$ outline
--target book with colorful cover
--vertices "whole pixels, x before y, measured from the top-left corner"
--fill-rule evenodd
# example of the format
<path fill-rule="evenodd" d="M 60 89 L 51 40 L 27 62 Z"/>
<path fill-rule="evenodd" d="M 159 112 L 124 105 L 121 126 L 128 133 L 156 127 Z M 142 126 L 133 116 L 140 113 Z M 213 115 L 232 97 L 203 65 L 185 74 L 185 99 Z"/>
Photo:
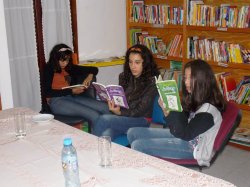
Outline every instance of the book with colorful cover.
<path fill-rule="evenodd" d="M 167 48 L 165 42 L 164 44 L 163 40 L 158 38 L 157 40 L 156 38 L 156 43 L 157 51 L 159 55 L 166 56 L 167 55 L 166 48 Z"/>
<path fill-rule="evenodd" d="M 100 83 L 94 82 L 92 84 L 93 86 L 96 90 L 96 92 L 99 98 L 104 101 L 111 100 L 113 100 L 115 104 L 121 107 L 129 109 L 127 108 L 129 108 L 128 104 L 123 87 L 119 85 L 108 85 L 106 86 Z"/>
<path fill-rule="evenodd" d="M 237 99 L 235 99 L 238 104 L 246 104 L 248 102 L 248 98 L 249 92 L 248 94 L 250 87 L 250 83 L 249 83 L 242 85 L 238 93 L 235 97 Z M 244 103 L 243 101 L 244 99 Z"/>
<path fill-rule="evenodd" d="M 162 80 L 161 76 L 157 77 L 159 78 L 155 77 L 156 82 L 156 86 L 159 94 L 161 98 L 162 99 L 164 104 L 166 105 L 166 109 L 170 111 L 176 111 L 181 112 L 182 110 L 182 108 L 179 93 L 177 84 L 175 80 Z"/>
<path fill-rule="evenodd" d="M 246 91 L 245 94 L 244 98 L 242 100 L 241 104 L 246 104 L 250 105 L 250 86 L 249 86 Z"/>
<path fill-rule="evenodd" d="M 182 62 L 178 61 L 171 60 L 170 63 L 170 69 L 175 70 L 180 70 L 181 72 L 182 68 Z"/>
<path fill-rule="evenodd" d="M 237 96 L 239 91 L 240 91 L 241 87 L 245 84 L 250 83 L 250 77 L 246 76 L 243 76 L 243 77 L 240 82 L 237 86 L 235 92 L 235 96 Z"/>
<path fill-rule="evenodd" d="M 216 78 L 217 85 L 222 95 L 223 95 L 223 92 L 222 79 L 221 80 L 222 75 L 226 72 L 219 72 L 214 74 L 215 76 L 215 80 Z"/>
<path fill-rule="evenodd" d="M 234 78 L 230 72 L 227 72 L 221 75 L 221 76 L 223 91 L 225 97 L 227 101 L 233 100 L 234 102 L 235 98 L 235 93 L 234 95 L 236 88 L 236 82 Z"/>

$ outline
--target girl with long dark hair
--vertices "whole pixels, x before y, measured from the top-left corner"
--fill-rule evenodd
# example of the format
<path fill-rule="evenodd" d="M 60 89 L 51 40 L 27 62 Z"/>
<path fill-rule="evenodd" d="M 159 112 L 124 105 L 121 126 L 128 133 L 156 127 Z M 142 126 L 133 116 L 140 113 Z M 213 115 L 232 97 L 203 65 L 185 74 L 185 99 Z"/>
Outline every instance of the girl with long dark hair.
<path fill-rule="evenodd" d="M 208 165 L 213 153 L 212 150 L 214 142 L 222 121 L 222 112 L 224 111 L 226 103 L 216 83 L 216 80 L 213 72 L 210 66 L 204 60 L 195 60 L 185 64 L 183 71 L 182 90 L 182 102 L 183 112 L 168 111 L 168 109 L 164 107 L 161 99 L 158 100 L 165 116 L 165 121 L 169 128 L 165 129 L 147 128 L 131 128 L 128 132 L 128 139 L 133 149 L 152 155 L 160 157 L 172 158 L 191 159 L 195 158 L 200 165 Z"/>

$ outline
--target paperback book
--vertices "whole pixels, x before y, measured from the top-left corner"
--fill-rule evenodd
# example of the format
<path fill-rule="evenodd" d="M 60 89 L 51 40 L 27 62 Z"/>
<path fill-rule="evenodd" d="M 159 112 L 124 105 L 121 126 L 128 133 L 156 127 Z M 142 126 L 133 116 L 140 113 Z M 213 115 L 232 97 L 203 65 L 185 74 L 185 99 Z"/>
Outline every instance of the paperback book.
<path fill-rule="evenodd" d="M 104 101 L 111 100 L 113 100 L 115 104 L 121 107 L 129 109 L 127 108 L 129 108 L 128 104 L 123 87 L 119 85 L 108 85 L 106 86 L 100 83 L 94 82 L 92 84 L 93 86 L 96 90 L 96 92 L 99 98 Z"/>
<path fill-rule="evenodd" d="M 89 88 L 88 87 L 82 84 L 76 84 L 78 85 L 73 85 L 60 88 L 63 89 L 69 89 L 70 88 L 71 89 L 79 87 Z"/>
<path fill-rule="evenodd" d="M 234 78 L 230 72 L 227 72 L 223 74 L 222 73 L 221 78 L 223 90 L 224 95 L 227 101 L 233 100 L 234 102 L 235 98 L 235 93 L 234 95 L 236 88 L 236 82 Z"/>
<path fill-rule="evenodd" d="M 156 76 L 155 78 L 156 82 L 156 86 L 159 94 L 161 98 L 162 99 L 164 104 L 166 105 L 166 109 L 167 109 L 170 111 L 176 111 L 180 112 L 182 111 L 182 107 L 181 105 L 179 93 L 177 84 L 175 80 L 162 80 L 161 75 L 160 77 L 159 75 L 158 80 Z"/>

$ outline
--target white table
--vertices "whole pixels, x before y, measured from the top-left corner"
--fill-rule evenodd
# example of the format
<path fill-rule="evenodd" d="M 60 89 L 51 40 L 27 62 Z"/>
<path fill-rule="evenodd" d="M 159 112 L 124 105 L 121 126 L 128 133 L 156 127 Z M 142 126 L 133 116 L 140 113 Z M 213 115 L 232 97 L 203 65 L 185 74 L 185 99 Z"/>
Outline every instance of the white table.
<path fill-rule="evenodd" d="M 61 152 L 63 144 L 63 139 L 68 136 L 72 137 L 73 143 L 77 150 L 80 170 L 80 176 L 81 186 L 94 187 L 92 186 L 118 187 L 127 186 L 125 187 L 170 186 L 193 186 L 191 187 L 200 186 L 234 186 L 233 184 L 217 178 L 173 164 L 151 156 L 120 146 L 116 144 L 112 144 L 113 158 L 113 166 L 110 168 L 101 168 L 98 164 L 97 141 L 97 137 L 66 125 L 55 120 L 45 123 L 33 123 L 30 118 L 36 113 L 24 108 L 8 109 L 0 112 L 0 186 L 7 187 L 11 186 L 34 187 L 60 187 L 64 186 L 64 179 L 61 164 Z M 8 117 L 15 110 L 21 110 L 26 111 L 27 116 L 27 122 L 29 129 L 27 136 L 23 139 L 17 140 L 15 138 L 12 119 Z"/>

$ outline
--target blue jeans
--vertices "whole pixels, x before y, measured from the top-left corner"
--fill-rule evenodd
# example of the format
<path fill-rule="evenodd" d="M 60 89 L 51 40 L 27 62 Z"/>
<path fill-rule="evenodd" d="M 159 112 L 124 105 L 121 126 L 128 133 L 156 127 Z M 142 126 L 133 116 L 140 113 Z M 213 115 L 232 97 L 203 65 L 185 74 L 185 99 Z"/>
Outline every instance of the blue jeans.
<path fill-rule="evenodd" d="M 86 96 L 75 96 L 69 95 L 67 96 L 57 97 L 51 98 L 48 104 L 49 104 L 51 111 L 55 114 L 70 116 L 77 116 L 82 117 L 87 120 L 92 124 L 95 124 L 100 116 L 100 115 L 105 114 L 110 114 L 110 112 L 107 103 L 100 101 L 94 99 Z"/>
<path fill-rule="evenodd" d="M 131 145 L 131 148 L 150 155 L 165 158 L 172 158 L 193 159 L 193 150 L 188 141 L 185 141 L 181 139 L 175 137 L 170 133 L 169 129 L 155 128 L 139 128 L 135 127 L 128 130 L 127 136 L 129 141 Z"/>
<path fill-rule="evenodd" d="M 120 135 L 125 134 L 126 134 L 129 128 L 134 127 L 149 127 L 149 122 L 143 117 L 133 117 L 119 116 L 111 114 L 105 114 L 100 116 L 96 124 L 94 125 L 93 130 L 93 134 L 97 136 L 106 135 L 106 136 L 110 136 L 112 140 L 113 140 Z"/>

